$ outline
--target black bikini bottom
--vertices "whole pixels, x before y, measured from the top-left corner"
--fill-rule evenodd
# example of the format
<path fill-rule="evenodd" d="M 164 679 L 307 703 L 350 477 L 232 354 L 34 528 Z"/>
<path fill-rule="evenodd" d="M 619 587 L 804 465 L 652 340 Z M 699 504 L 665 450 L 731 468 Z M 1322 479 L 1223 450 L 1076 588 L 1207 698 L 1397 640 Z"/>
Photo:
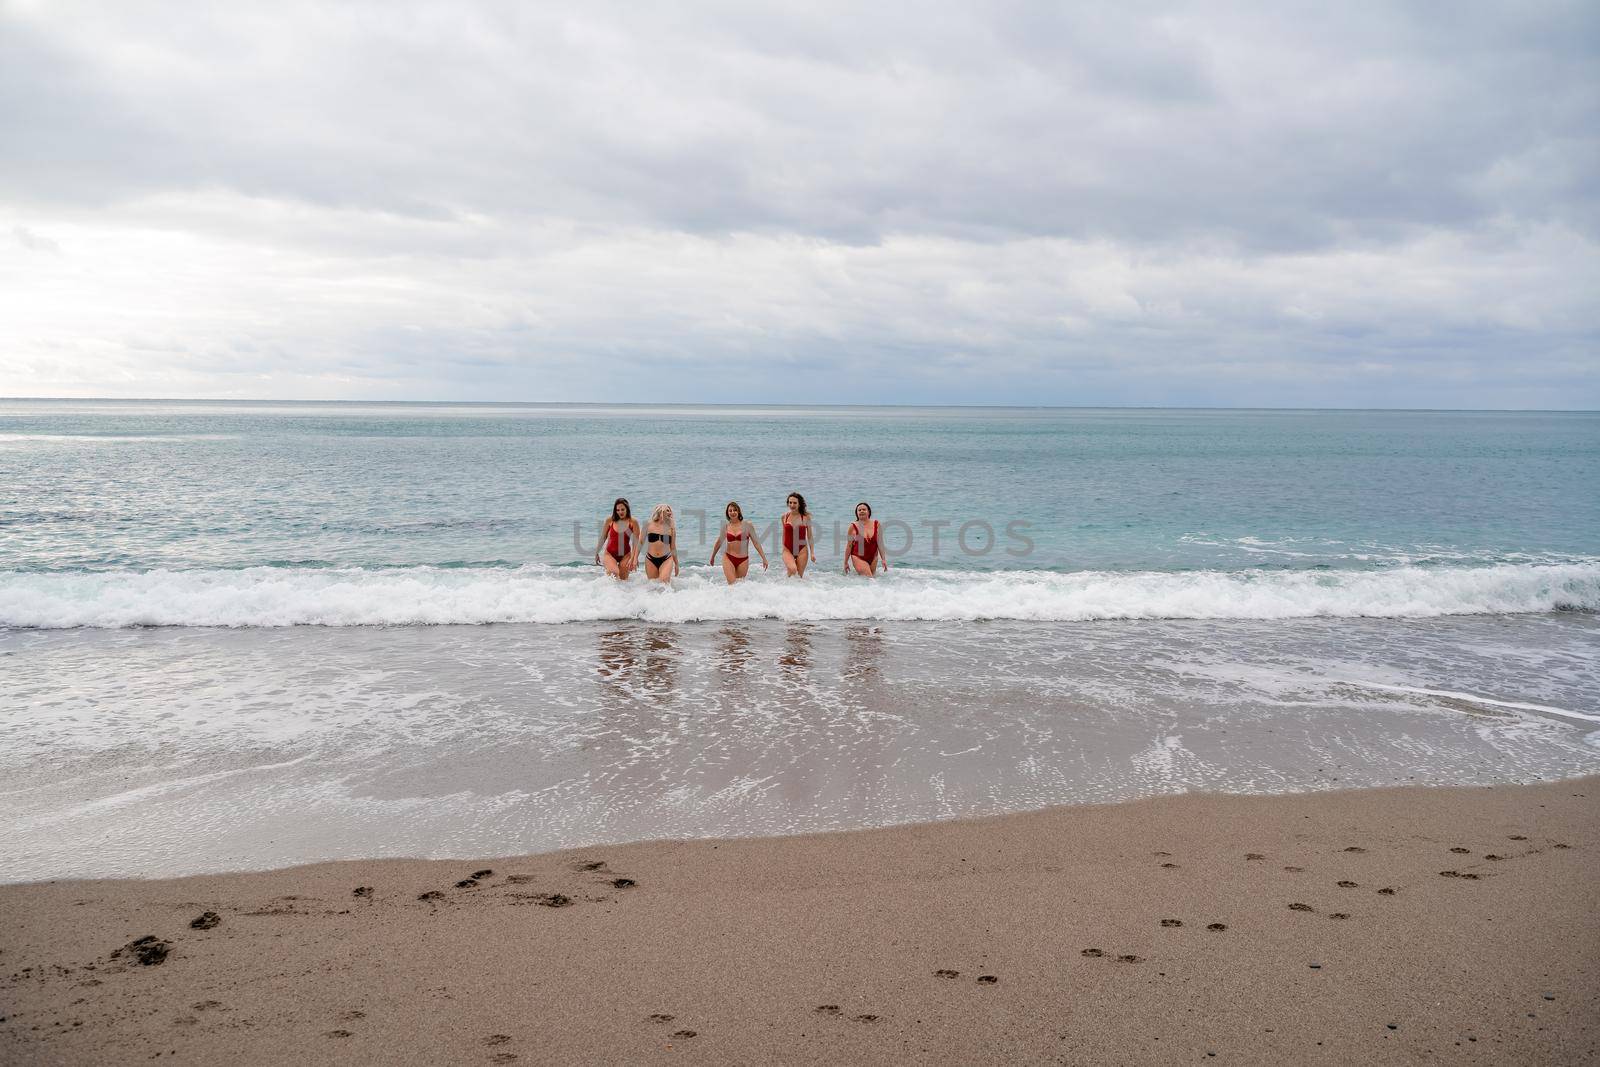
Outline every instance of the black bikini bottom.
<path fill-rule="evenodd" d="M 672 558 L 670 555 L 659 557 L 647 555 L 646 558 L 648 562 L 659 570 L 663 566 Z"/>

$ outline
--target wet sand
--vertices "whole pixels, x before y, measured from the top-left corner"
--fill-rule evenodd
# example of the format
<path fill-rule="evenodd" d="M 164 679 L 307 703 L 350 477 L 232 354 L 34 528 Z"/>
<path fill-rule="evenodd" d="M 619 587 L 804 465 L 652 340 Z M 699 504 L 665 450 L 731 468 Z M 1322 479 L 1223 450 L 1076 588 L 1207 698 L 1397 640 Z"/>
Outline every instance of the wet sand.
<path fill-rule="evenodd" d="M 0 1060 L 9 1064 L 161 1062 L 201 1063 L 1036 1062 L 1387 1062 L 1578 1063 L 1600 1052 L 1600 777 L 1524 786 L 1370 790 L 1268 797 L 1189 796 L 807 837 L 653 843 L 468 861 L 371 860 L 158 881 L 88 881 L 0 886 Z"/>

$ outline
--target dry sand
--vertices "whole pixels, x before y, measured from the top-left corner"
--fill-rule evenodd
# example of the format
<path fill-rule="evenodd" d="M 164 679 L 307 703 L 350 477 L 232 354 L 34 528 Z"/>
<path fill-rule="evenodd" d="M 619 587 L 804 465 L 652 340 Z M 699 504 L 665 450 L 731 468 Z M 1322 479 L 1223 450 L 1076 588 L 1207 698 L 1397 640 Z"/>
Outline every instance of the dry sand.
<path fill-rule="evenodd" d="M 1600 778 L 1524 787 L 1380 790 L 1282 797 L 1187 797 L 802 838 L 639 844 L 506 859 L 344 862 L 265 872 L 154 881 L 61 882 L 0 887 L 0 1062 L 35 1063 L 567 1063 L 669 1061 L 722 1063 L 1031 1062 L 1393 1062 L 1572 1063 L 1596 1059 L 1600 1035 Z"/>

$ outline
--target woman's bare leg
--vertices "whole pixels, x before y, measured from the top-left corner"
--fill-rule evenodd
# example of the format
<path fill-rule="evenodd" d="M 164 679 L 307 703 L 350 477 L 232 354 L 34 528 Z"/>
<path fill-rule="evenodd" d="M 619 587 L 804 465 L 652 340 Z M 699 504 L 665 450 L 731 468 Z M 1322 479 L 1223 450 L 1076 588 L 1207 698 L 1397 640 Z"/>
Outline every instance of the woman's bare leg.
<path fill-rule="evenodd" d="M 614 578 L 624 579 L 625 575 L 621 573 L 620 568 L 619 561 L 608 553 L 601 553 L 601 561 L 607 573 Z"/>
<path fill-rule="evenodd" d="M 786 548 L 782 550 L 782 556 L 787 576 L 793 577 L 801 575 L 803 569 L 797 561 L 796 556 Z"/>
<path fill-rule="evenodd" d="M 874 576 L 874 567 L 858 556 L 852 556 L 849 560 L 850 564 L 858 574 L 869 578 Z"/>
<path fill-rule="evenodd" d="M 723 560 L 723 569 L 727 583 L 730 586 L 736 582 L 739 576 L 737 569 L 725 554 Z"/>
<path fill-rule="evenodd" d="M 802 578 L 810 561 L 810 551 L 808 547 L 802 546 L 795 557 L 796 575 Z"/>

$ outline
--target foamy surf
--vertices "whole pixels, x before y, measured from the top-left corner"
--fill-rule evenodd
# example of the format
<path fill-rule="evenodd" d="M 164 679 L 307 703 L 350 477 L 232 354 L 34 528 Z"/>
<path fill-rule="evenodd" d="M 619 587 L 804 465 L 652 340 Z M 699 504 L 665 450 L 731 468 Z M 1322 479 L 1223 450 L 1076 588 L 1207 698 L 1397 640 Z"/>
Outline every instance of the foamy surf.
<path fill-rule="evenodd" d="M 981 573 L 900 569 L 872 582 L 817 572 L 800 582 L 767 573 L 729 589 L 718 571 L 694 567 L 668 590 L 638 578 L 623 585 L 589 570 L 546 566 L 442 568 L 270 568 L 96 572 L 0 572 L 0 625 L 23 628 L 174 626 L 269 627 L 545 623 L 626 620 L 666 623 L 767 618 L 783 620 L 1071 621 L 1161 619 L 1417 618 L 1456 615 L 1540 613 L 1563 609 L 1600 610 L 1600 561 L 1551 565 L 1512 564 L 1448 568 L 1400 567 L 1368 571 L 1010 572 Z"/>

